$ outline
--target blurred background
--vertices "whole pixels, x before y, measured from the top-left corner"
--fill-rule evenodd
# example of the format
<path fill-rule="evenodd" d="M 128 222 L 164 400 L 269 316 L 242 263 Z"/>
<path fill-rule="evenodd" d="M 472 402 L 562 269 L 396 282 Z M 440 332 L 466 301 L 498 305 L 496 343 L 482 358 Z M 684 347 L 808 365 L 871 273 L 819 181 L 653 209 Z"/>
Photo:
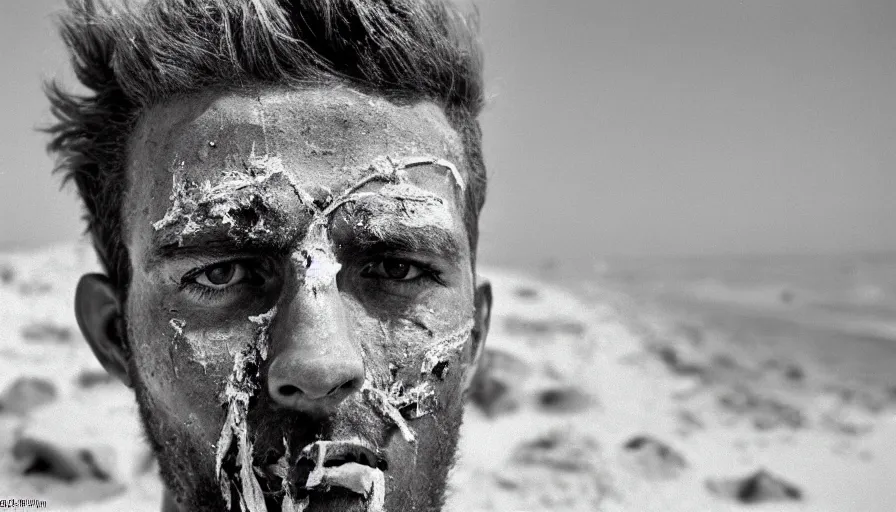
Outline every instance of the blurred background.
<path fill-rule="evenodd" d="M 896 129 L 896 4 L 890 1 L 764 0 L 747 2 L 706 0 L 605 2 L 595 1 L 480 0 L 489 100 L 483 119 L 490 191 L 482 222 L 482 258 L 488 262 L 532 265 L 553 259 L 586 263 L 595 255 L 710 255 L 880 252 L 895 249 Z M 52 24 L 52 13 L 61 7 L 61 0 L 8 1 L 1 22 L 3 80 L 0 189 L 15 192 L 4 196 L 0 213 L 7 221 L 0 232 L 0 246 L 27 247 L 71 239 L 80 233 L 79 208 L 71 191 L 58 195 L 59 179 L 50 176 L 52 162 L 43 149 L 46 139 L 34 129 L 49 120 L 40 80 L 56 76 L 72 83 L 63 49 Z"/>
<path fill-rule="evenodd" d="M 702 0 L 609 2 L 593 0 L 478 0 L 486 58 L 487 106 L 481 118 L 489 179 L 488 201 L 480 221 L 480 262 L 496 287 L 496 306 L 485 364 L 472 395 L 451 502 L 457 511 L 736 510 L 760 501 L 773 510 L 888 512 L 896 508 L 896 199 L 896 3 L 889 0 Z M 51 76 L 75 85 L 52 21 L 63 0 L 6 1 L 0 21 L 2 44 L 0 167 L 0 358 L 11 363 L 0 379 L 0 492 L 47 498 L 60 510 L 155 510 L 159 491 L 150 456 L 140 450 L 130 394 L 105 376 L 81 339 L 70 311 L 72 290 L 79 274 L 96 266 L 89 248 L 75 244 L 84 228 L 74 190 L 61 188 L 37 128 L 50 122 L 41 82 Z M 108 446 L 131 475 L 114 478 L 101 455 Z M 94 459 L 89 464 L 70 457 L 86 448 Z M 94 417 L 107 419 L 98 431 Z"/>

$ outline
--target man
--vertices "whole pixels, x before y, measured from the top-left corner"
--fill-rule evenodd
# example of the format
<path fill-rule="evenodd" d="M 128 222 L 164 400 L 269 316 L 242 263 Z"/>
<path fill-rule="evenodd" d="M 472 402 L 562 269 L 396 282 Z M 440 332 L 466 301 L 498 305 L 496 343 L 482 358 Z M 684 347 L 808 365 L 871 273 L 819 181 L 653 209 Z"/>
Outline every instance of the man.
<path fill-rule="evenodd" d="M 472 24 L 448 0 L 151 0 L 138 6 L 112 8 L 97 0 L 70 0 L 61 29 L 86 96 L 68 94 L 52 84 L 48 90 L 56 118 L 50 150 L 59 155 L 59 168 L 75 183 L 85 204 L 88 229 L 107 274 L 83 276 L 76 293 L 76 316 L 86 339 L 105 368 L 135 390 L 146 432 L 159 461 L 166 489 L 163 511 L 440 510 L 462 416 L 462 398 L 486 340 L 491 302 L 490 286 L 474 276 L 477 221 L 486 190 L 477 116 L 482 103 L 480 54 Z"/>

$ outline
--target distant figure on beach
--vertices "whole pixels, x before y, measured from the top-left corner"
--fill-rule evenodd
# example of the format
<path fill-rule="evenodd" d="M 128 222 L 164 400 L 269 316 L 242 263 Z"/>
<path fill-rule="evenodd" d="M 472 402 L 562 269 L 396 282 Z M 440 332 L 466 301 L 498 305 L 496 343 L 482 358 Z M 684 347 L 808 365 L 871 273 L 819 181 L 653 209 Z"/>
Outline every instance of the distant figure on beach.
<path fill-rule="evenodd" d="M 100 0 L 69 0 L 60 27 L 83 91 L 68 92 L 55 83 L 47 87 L 55 118 L 49 148 L 58 158 L 58 170 L 75 184 L 85 207 L 87 228 L 106 273 L 83 275 L 75 296 L 76 317 L 85 337 L 105 369 L 133 389 L 165 486 L 163 511 L 437 511 L 442 508 L 448 471 L 454 458 L 465 393 L 484 348 L 491 308 L 491 288 L 475 274 L 478 216 L 485 199 L 486 180 L 478 118 L 483 99 L 481 61 L 475 19 L 448 0 L 147 0 L 130 5 Z"/>

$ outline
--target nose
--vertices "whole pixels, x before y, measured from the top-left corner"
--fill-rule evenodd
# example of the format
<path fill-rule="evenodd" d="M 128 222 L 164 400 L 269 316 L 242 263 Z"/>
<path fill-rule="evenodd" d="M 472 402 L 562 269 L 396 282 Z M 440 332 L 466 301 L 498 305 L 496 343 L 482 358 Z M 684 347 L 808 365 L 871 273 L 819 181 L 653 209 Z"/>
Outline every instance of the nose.
<path fill-rule="evenodd" d="M 271 351 L 267 373 L 268 391 L 273 400 L 281 406 L 309 413 L 327 413 L 362 387 L 364 376 L 364 362 L 357 342 L 351 338 L 346 321 L 345 309 L 335 283 L 309 290 L 299 286 L 289 306 L 279 314 L 271 333 Z"/>

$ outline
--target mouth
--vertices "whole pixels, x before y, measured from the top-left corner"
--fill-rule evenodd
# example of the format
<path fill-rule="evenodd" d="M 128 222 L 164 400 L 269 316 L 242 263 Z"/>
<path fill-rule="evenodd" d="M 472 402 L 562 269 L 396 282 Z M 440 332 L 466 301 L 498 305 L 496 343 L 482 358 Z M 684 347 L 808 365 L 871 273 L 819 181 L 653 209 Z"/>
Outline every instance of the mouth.
<path fill-rule="evenodd" d="M 384 472 L 388 470 L 388 461 L 381 452 L 358 440 L 351 441 L 316 441 L 304 447 L 297 458 L 296 466 L 307 470 L 299 472 L 307 475 L 303 482 L 300 476 L 294 483 L 301 493 L 311 496 L 331 492 L 346 491 L 367 500 L 367 511 L 378 511 L 383 509 L 385 494 L 385 479 Z"/>
<path fill-rule="evenodd" d="M 316 441 L 303 448 L 299 455 L 299 460 L 309 461 L 315 465 L 327 468 L 334 467 L 349 463 L 355 463 L 385 472 L 388 468 L 388 463 L 385 456 L 365 443 L 358 441 Z"/>

